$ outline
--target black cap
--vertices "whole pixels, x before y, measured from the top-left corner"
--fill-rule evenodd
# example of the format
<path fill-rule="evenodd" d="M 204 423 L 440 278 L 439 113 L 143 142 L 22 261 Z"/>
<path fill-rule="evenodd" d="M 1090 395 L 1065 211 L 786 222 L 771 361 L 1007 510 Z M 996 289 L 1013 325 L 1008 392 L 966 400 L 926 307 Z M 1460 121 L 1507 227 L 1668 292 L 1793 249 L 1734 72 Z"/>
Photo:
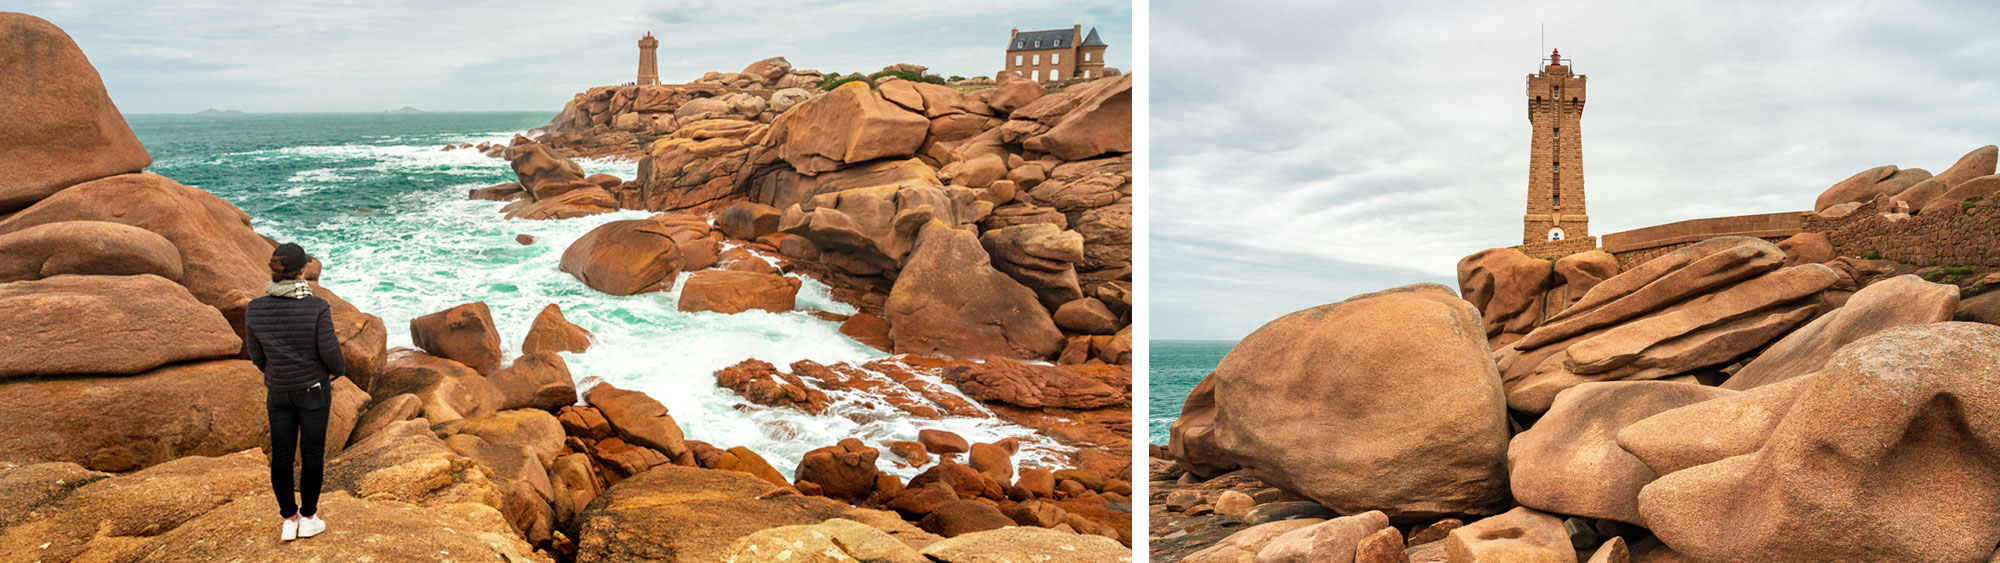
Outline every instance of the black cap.
<path fill-rule="evenodd" d="M 309 262 L 309 258 L 299 245 L 292 243 L 285 243 L 277 247 L 272 256 L 287 271 L 302 271 Z"/>

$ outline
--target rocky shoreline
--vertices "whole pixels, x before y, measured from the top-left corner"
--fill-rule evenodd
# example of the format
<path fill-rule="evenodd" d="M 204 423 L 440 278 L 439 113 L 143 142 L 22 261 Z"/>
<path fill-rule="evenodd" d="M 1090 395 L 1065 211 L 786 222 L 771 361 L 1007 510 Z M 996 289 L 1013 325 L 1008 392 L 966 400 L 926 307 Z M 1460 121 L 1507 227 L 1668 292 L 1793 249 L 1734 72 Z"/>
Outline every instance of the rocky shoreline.
<path fill-rule="evenodd" d="M 700 119 L 652 121 L 638 181 L 586 176 L 559 152 L 578 146 L 545 135 L 492 151 L 512 162 L 519 186 L 475 190 L 474 197 L 511 200 L 506 213 L 522 219 L 562 219 L 628 207 L 662 214 L 599 226 L 566 252 L 561 267 L 595 290 L 622 295 L 670 289 L 684 271 L 680 308 L 728 314 L 792 309 L 802 274 L 825 282 L 861 313 L 837 320 L 856 340 L 900 355 L 866 365 L 739 365 L 746 377 L 716 376 L 752 403 L 811 411 L 815 392 L 873 393 L 911 416 L 995 416 L 1041 431 L 1079 451 L 1070 468 L 1019 464 L 1015 442 L 969 443 L 947 433 L 885 445 L 848 439 L 807 453 L 790 481 L 753 450 L 688 440 L 665 406 L 643 394 L 600 384 L 580 391 L 561 354 L 587 353 L 591 337 L 550 303 L 509 360 L 484 303 L 468 303 L 410 321 L 413 349 L 388 349 L 388 326 L 314 281 L 313 292 L 331 302 L 350 376 L 336 381 L 323 505 L 340 523 L 315 541 L 280 545 L 268 485 L 259 373 L 241 357 L 243 307 L 262 292 L 273 241 L 256 233 L 244 212 L 206 192 L 142 170 L 150 163 L 80 49 L 59 29 L 35 17 L 1 12 L 0 52 L 0 70 L 29 78 L 36 91 L 3 94 L 25 111 L 9 119 L 0 159 L 0 329 L 0 403 L 8 414 L 0 439 L 0 553 L 32 553 L 37 560 L 343 559 L 764 561 L 807 552 L 881 561 L 976 561 L 1054 553 L 1075 561 L 1130 560 L 1130 79 L 1093 82 L 1050 97 L 1018 78 L 975 97 L 887 83 L 879 94 L 862 81 L 798 100 L 788 111 L 705 113 L 717 96 L 690 97 L 674 107 Z M 1123 136 L 1123 144 L 1093 144 L 1083 124 Z M 880 462 L 921 469 L 908 483 L 879 469 Z M 965 129 L 936 135 L 926 108 Z M 753 87 L 740 73 L 718 89 Z"/>
<path fill-rule="evenodd" d="M 1166 447 L 1153 446 L 1149 466 L 1149 544 L 1153 560 L 1198 562 L 1737 561 L 1987 561 L 2000 543 L 2000 526 L 1992 522 L 1996 426 L 1981 413 L 2000 406 L 1990 389 L 2000 373 L 2000 331 L 1993 310 L 2000 276 L 1981 264 L 1918 264 L 1870 254 L 1838 257 L 1825 233 L 1807 232 L 1780 240 L 1727 236 L 1689 244 L 1627 268 L 1601 249 L 1544 261 L 1508 247 L 1481 251 L 1459 262 L 1459 290 L 1431 284 L 1395 288 L 1287 315 L 1246 336 L 1189 395 Z M 1995 147 L 1987 145 L 1934 176 L 1920 169 L 1875 168 L 1831 186 L 1815 204 L 1817 218 L 1876 213 L 1893 226 L 1916 216 L 1992 213 L 1980 202 L 2000 195 Z"/>

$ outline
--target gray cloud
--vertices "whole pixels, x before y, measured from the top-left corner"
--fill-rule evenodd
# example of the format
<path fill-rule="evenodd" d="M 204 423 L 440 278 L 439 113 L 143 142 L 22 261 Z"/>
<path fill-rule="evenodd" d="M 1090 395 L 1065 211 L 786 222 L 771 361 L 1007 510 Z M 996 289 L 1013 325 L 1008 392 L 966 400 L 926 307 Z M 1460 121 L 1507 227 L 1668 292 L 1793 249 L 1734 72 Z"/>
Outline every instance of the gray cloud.
<path fill-rule="evenodd" d="M 170 2 L 28 0 L 5 7 L 49 19 L 71 34 L 97 66 L 120 109 L 129 112 L 193 112 L 210 106 L 256 111 L 378 111 L 408 105 L 434 110 L 555 110 L 584 87 L 631 81 L 636 70 L 636 39 L 649 29 L 661 39 L 661 77 L 668 82 L 689 81 L 708 71 L 734 71 L 764 57 L 785 56 L 798 67 L 842 72 L 872 71 L 897 62 L 924 64 L 940 75 L 992 75 L 1001 65 L 1008 28 L 1097 27 L 1111 47 L 1107 54 L 1109 65 L 1130 70 L 1133 35 L 1129 0 L 1029 0 L 1011 3 L 953 3 L 912 0 L 862 1 L 495 2 L 389 1 L 256 3 L 212 0 Z"/>
<path fill-rule="evenodd" d="M 1591 81 L 1582 134 L 1592 233 L 1607 233 L 1691 218 L 1805 209 L 1826 186 L 1881 163 L 1939 171 L 1976 146 L 2000 142 L 2000 36 L 1990 31 L 2000 6 L 1990 3 L 1604 3 L 1380 2 L 1265 5 L 1156 1 L 1151 12 L 1150 123 L 1151 330 L 1154 338 L 1237 338 L 1282 313 L 1416 281 L 1453 284 L 1456 259 L 1481 249 L 1518 243 L 1526 177 L 1525 76 L 1538 68 L 1540 24 L 1547 23 L 1547 47 L 1560 48 Z"/>

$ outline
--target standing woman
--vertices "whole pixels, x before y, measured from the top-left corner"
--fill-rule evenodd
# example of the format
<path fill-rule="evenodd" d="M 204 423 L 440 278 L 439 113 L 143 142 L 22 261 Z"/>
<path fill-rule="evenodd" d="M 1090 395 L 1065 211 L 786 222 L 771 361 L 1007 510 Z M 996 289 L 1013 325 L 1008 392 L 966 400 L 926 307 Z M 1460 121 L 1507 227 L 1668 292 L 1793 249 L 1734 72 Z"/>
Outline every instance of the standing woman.
<path fill-rule="evenodd" d="M 309 259 L 301 247 L 290 242 L 277 247 L 269 261 L 273 281 L 266 288 L 267 296 L 251 300 L 245 316 L 248 354 L 264 375 L 272 446 L 270 462 L 272 484 L 284 521 L 280 539 L 287 541 L 317 535 L 325 529 L 325 522 L 317 517 L 317 502 L 321 487 L 325 441 L 331 395 L 330 380 L 345 373 L 345 362 L 326 300 L 312 296 L 309 283 L 302 278 Z M 301 451 L 300 504 L 294 504 L 292 470 L 294 448 Z"/>

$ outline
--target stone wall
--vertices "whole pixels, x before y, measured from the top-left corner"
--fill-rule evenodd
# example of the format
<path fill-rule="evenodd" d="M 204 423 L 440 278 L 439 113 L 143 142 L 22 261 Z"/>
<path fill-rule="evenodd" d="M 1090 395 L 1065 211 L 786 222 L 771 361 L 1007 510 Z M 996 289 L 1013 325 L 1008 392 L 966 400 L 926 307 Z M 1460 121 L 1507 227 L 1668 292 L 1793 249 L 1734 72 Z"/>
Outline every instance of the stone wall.
<path fill-rule="evenodd" d="M 1976 265 L 2000 268 L 2000 212 L 1989 204 L 1965 210 L 1950 208 L 1918 216 L 1895 214 L 1885 215 L 1867 206 L 1843 217 L 1807 216 L 1804 221 L 1804 231 L 1825 233 L 1838 256 L 1857 256 L 1879 252 L 1882 259 L 1895 260 L 1922 265 Z"/>
<path fill-rule="evenodd" d="M 1582 237 L 1556 241 L 1546 241 L 1523 244 L 1519 248 L 1521 252 L 1536 258 L 1552 260 L 1597 248 L 1598 241 L 1597 237 Z"/>
<path fill-rule="evenodd" d="M 1628 269 L 1653 258 L 1694 243 L 1722 236 L 1747 236 L 1776 241 L 1802 232 L 1804 218 L 1813 214 L 1806 212 L 1783 212 L 1777 213 L 1696 219 L 1676 222 L 1603 235 L 1603 249 L 1617 257 L 1622 269 Z"/>

